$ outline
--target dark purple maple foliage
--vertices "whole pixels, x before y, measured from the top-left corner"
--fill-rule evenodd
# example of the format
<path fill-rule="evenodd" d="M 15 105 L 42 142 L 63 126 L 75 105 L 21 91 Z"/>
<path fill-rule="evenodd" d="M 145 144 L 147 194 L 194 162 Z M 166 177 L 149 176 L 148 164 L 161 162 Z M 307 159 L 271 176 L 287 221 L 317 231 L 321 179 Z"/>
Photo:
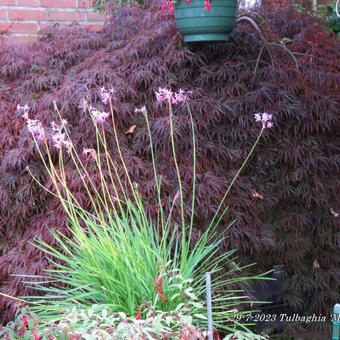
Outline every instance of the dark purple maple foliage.
<path fill-rule="evenodd" d="M 158 170 L 161 175 L 164 197 L 174 197 L 178 188 L 171 152 L 167 106 L 156 101 L 155 92 L 160 86 L 194 91 L 190 103 L 196 127 L 197 143 L 197 189 L 194 238 L 210 221 L 227 187 L 256 139 L 259 129 L 254 120 L 253 113 L 266 112 L 273 114 L 275 127 L 266 131 L 254 154 L 234 186 L 227 201 L 231 209 L 220 225 L 221 231 L 235 218 L 235 223 L 231 228 L 223 250 L 237 248 L 243 263 L 258 263 L 251 270 L 258 273 L 279 265 L 282 284 L 276 297 L 276 304 L 290 304 L 292 310 L 308 314 L 329 314 L 334 303 L 340 300 L 339 213 L 340 129 L 339 118 L 340 45 L 338 39 L 324 31 L 314 18 L 297 13 L 288 4 L 275 11 L 270 4 L 261 9 L 262 18 L 254 16 L 263 34 L 264 40 L 249 22 L 241 21 L 234 30 L 229 42 L 186 46 L 176 28 L 172 16 L 153 7 L 142 9 L 132 6 L 125 7 L 102 32 L 93 33 L 76 26 L 60 29 L 56 27 L 45 30 L 39 41 L 27 46 L 1 46 L 0 62 L 0 292 L 15 296 L 32 294 L 15 274 L 40 275 L 49 265 L 47 257 L 30 243 L 38 237 L 51 244 L 55 242 L 48 229 L 56 229 L 67 234 L 67 222 L 62 207 L 56 199 L 37 185 L 26 170 L 26 165 L 45 186 L 52 187 L 24 121 L 17 113 L 16 105 L 27 103 L 31 108 L 31 117 L 48 125 L 57 118 L 53 102 L 57 104 L 63 117 L 69 121 L 73 143 L 81 150 L 95 145 L 95 135 L 88 116 L 81 107 L 84 98 L 92 105 L 102 109 L 99 94 L 100 87 L 115 87 L 117 100 L 114 107 L 123 152 L 130 172 L 144 196 L 151 215 L 156 213 L 157 206 L 147 131 L 143 116 L 134 112 L 135 107 L 145 105 L 149 113 Z M 186 198 L 185 214 L 190 217 L 192 173 L 192 144 L 188 115 L 184 105 L 175 108 L 174 125 L 176 145 Z M 84 206 L 90 205 L 72 163 L 65 162 L 71 189 Z M 15 301 L 0 297 L 0 321 L 10 321 Z M 107 123 L 106 128 L 110 150 L 119 163 L 111 125 Z M 307 327 L 326 327 L 326 323 L 313 323 Z M 134 133 L 125 134 L 133 124 L 137 126 Z M 93 172 L 94 181 L 100 181 Z M 57 163 L 57 151 L 53 155 Z"/>

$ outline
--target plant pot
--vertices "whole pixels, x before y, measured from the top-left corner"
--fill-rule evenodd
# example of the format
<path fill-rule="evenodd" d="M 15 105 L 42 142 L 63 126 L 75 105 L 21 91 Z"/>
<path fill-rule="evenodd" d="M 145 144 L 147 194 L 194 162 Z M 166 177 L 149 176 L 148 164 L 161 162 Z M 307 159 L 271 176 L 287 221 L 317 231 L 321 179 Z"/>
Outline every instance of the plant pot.
<path fill-rule="evenodd" d="M 210 0 L 210 12 L 205 8 L 203 0 L 191 0 L 189 4 L 181 0 L 179 2 L 174 6 L 175 10 L 175 17 L 177 29 L 184 37 L 184 42 L 207 41 L 224 41 L 228 40 L 228 35 L 234 27 L 237 15 L 238 4 L 238 0 Z"/>

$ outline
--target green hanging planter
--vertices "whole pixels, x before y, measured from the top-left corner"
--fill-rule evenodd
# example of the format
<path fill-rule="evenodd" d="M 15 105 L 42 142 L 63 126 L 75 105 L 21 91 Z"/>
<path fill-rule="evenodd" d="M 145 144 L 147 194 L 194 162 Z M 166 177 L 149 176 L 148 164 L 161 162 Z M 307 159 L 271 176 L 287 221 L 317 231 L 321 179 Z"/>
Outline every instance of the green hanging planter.
<path fill-rule="evenodd" d="M 174 5 L 176 25 L 178 30 L 184 37 L 184 42 L 211 41 L 224 41 L 228 40 L 228 34 L 231 33 L 236 21 L 238 6 L 238 0 L 210 0 L 210 11 L 205 8 L 203 0 L 191 0 L 189 4 L 181 0 L 179 2 Z"/>

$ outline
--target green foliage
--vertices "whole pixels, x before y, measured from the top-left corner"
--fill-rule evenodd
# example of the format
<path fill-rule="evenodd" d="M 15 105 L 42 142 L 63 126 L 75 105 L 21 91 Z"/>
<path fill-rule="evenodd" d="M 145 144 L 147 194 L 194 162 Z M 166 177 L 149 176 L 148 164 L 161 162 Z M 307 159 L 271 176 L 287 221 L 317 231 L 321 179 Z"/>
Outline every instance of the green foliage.
<path fill-rule="evenodd" d="M 167 340 L 174 339 L 184 339 L 202 340 L 207 338 L 207 332 L 196 328 L 193 324 L 193 314 L 189 315 L 187 308 L 193 306 L 192 297 L 187 296 L 188 300 L 187 306 L 179 306 L 172 312 L 155 311 L 148 307 L 144 319 L 129 317 L 124 313 L 113 313 L 99 305 L 93 305 L 89 310 L 78 310 L 66 311 L 58 321 L 45 325 L 39 317 L 26 308 L 19 309 L 16 314 L 16 319 L 0 330 L 0 337 L 8 336 L 9 340 L 14 340 L 38 338 L 41 340 L 50 339 L 58 340 L 75 339 L 83 340 L 104 339 L 110 340 L 151 339 Z M 246 332 L 238 331 L 225 337 L 223 340 L 264 340 L 269 337 Z M 202 315 L 199 315 L 200 318 L 206 318 Z"/>
<path fill-rule="evenodd" d="M 89 0 L 90 3 L 92 8 L 95 10 L 93 11 L 104 12 L 105 10 L 105 5 L 110 1 L 108 0 Z"/>
<path fill-rule="evenodd" d="M 196 313 L 196 310 L 203 307 L 188 289 L 181 290 L 186 302 L 178 305 L 171 311 L 167 312 L 153 308 L 151 303 L 146 303 L 139 308 L 143 317 L 137 316 L 132 317 L 123 312 L 114 313 L 108 309 L 106 305 L 93 305 L 87 309 L 83 309 L 75 307 L 71 310 L 67 310 L 59 314 L 57 318 L 48 321 L 37 314 L 26 308 L 19 309 L 16 315 L 16 321 L 10 323 L 0 331 L 0 336 L 8 335 L 10 339 L 31 339 L 35 334 L 43 339 L 50 339 L 51 336 L 55 339 L 68 339 L 73 337 L 79 339 L 98 339 L 102 338 L 107 339 L 164 339 L 164 337 L 171 339 L 178 339 L 180 334 L 187 333 L 197 336 L 197 339 L 204 339 L 204 333 L 193 325 L 193 319 L 205 320 L 206 316 Z M 168 285 L 171 289 L 178 290 L 178 285 L 188 285 L 175 273 L 169 273 L 165 278 Z"/>
<path fill-rule="evenodd" d="M 337 33 L 340 38 L 340 18 L 338 17 L 336 12 L 337 0 L 333 0 L 326 4 L 317 4 L 315 8 L 311 10 L 302 5 L 299 0 L 295 0 L 295 8 L 300 12 L 306 12 L 311 15 L 323 21 L 325 26 L 328 27 L 333 31 Z M 312 8 L 312 0 L 309 0 L 310 4 L 310 8 Z"/>
<path fill-rule="evenodd" d="M 89 4 L 90 2 L 90 6 L 95 12 L 99 12 L 101 13 L 106 12 L 111 15 L 117 14 L 116 13 L 120 7 L 125 5 L 128 4 L 136 4 L 140 5 L 144 4 L 145 0 L 112 0 L 88 0 Z"/>

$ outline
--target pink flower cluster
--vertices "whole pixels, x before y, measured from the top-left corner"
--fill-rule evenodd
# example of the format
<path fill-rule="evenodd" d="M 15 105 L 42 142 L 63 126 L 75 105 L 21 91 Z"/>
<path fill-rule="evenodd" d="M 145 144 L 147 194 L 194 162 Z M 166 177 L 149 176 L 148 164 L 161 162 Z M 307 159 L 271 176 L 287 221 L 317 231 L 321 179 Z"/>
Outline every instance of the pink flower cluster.
<path fill-rule="evenodd" d="M 100 95 L 102 103 L 106 105 L 113 99 L 113 95 L 116 91 L 115 89 L 111 88 L 107 91 L 105 88 L 106 87 L 102 87 L 100 91 Z"/>
<path fill-rule="evenodd" d="M 103 123 L 108 119 L 109 115 L 109 113 L 107 112 L 102 112 L 91 106 L 90 107 L 89 109 L 92 116 L 96 122 L 97 123 Z"/>
<path fill-rule="evenodd" d="M 23 106 L 20 106 L 20 104 L 17 105 L 17 110 L 20 115 L 23 115 L 21 116 L 25 119 L 28 119 L 28 113 L 30 109 L 30 108 L 27 103 Z"/>
<path fill-rule="evenodd" d="M 37 120 L 33 120 L 28 118 L 26 120 L 28 130 L 38 139 L 36 140 L 43 140 L 45 136 L 45 131 L 43 127 L 41 122 Z"/>
<path fill-rule="evenodd" d="M 139 108 L 135 108 L 135 113 L 142 113 L 144 116 L 145 118 L 147 115 L 147 111 L 145 106 L 142 106 L 142 107 L 138 109 Z"/>
<path fill-rule="evenodd" d="M 95 150 L 90 148 L 84 148 L 82 154 L 84 157 L 88 158 L 89 156 L 95 160 L 97 160 L 97 154 Z"/>
<path fill-rule="evenodd" d="M 182 89 L 178 90 L 180 91 L 176 93 L 166 88 L 159 88 L 157 92 L 156 90 L 156 95 L 157 101 L 162 102 L 160 101 L 166 100 L 170 100 L 172 104 L 177 104 L 181 102 L 185 102 L 188 101 L 188 97 Z"/>
<path fill-rule="evenodd" d="M 54 122 L 51 123 L 51 134 L 51 139 L 55 148 L 60 149 L 64 146 L 69 153 L 72 147 L 72 143 L 66 139 L 66 135 L 63 131 L 68 124 L 67 120 L 63 119 L 62 118 L 60 126 L 59 126 Z M 18 111 L 26 121 L 27 127 L 30 133 L 39 141 L 43 140 L 46 136 L 46 132 L 42 125 L 41 121 L 30 119 L 28 113 L 30 109 L 27 104 L 23 107 L 18 104 L 17 109 Z"/>
<path fill-rule="evenodd" d="M 275 125 L 271 122 L 272 118 L 272 114 L 269 114 L 265 112 L 263 113 L 258 113 L 254 114 L 255 120 L 257 122 L 263 123 L 262 124 L 262 128 L 271 128 Z"/>
<path fill-rule="evenodd" d="M 66 134 L 62 131 L 68 124 L 67 120 L 63 119 L 61 121 L 61 125 L 59 126 L 54 122 L 51 123 L 52 135 L 51 140 L 52 138 L 53 145 L 56 149 L 61 149 L 64 145 L 68 152 L 70 152 L 72 147 L 72 143 L 66 139 Z"/>
<path fill-rule="evenodd" d="M 45 136 L 45 131 L 40 121 L 36 120 L 30 119 L 28 115 L 30 108 L 26 103 L 25 106 L 21 106 L 18 104 L 17 106 L 17 110 L 20 115 L 26 120 L 27 127 L 30 133 L 34 135 L 37 139 L 38 140 L 43 140 Z"/>

